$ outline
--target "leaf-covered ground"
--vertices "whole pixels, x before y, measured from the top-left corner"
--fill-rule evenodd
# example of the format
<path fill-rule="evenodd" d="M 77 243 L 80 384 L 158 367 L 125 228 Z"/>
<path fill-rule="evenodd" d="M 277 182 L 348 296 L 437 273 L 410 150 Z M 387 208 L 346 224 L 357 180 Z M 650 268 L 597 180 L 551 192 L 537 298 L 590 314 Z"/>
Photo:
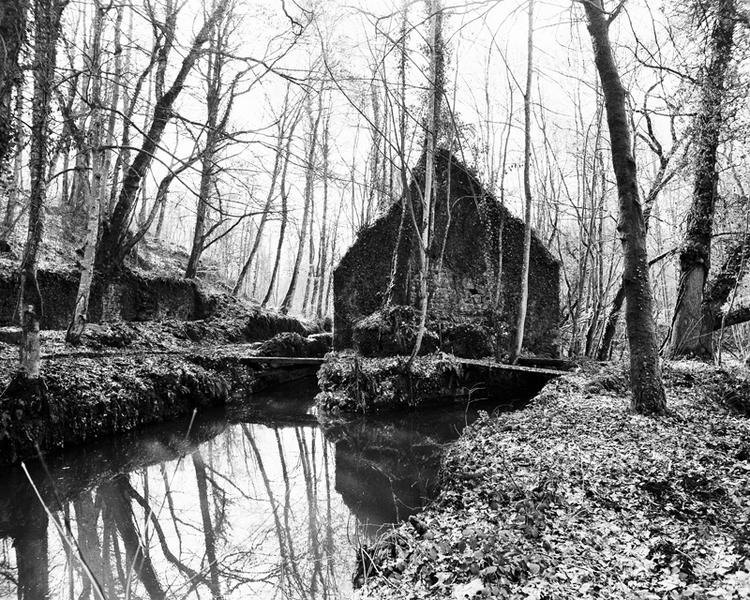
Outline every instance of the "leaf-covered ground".
<path fill-rule="evenodd" d="M 670 415 L 657 419 L 630 413 L 621 376 L 615 372 L 594 375 L 570 375 L 550 383 L 526 409 L 493 417 L 485 415 L 469 428 L 447 454 L 443 467 L 443 490 L 437 501 L 418 518 L 396 529 L 359 557 L 364 571 L 370 571 L 362 593 L 371 598 L 632 598 L 655 599 L 750 598 L 750 381 L 746 368 L 729 371 L 698 363 L 676 363 L 666 368 Z"/>

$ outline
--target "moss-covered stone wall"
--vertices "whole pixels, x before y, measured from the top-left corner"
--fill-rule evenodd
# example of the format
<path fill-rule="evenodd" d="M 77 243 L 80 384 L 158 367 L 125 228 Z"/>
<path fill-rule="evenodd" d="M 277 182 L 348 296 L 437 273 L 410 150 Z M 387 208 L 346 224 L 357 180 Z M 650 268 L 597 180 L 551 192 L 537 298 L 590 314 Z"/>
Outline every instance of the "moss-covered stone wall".
<path fill-rule="evenodd" d="M 172 318 L 180 320 L 188 320 L 204 318 L 210 315 L 204 313 L 210 308 L 194 281 L 177 278 L 150 278 L 128 272 L 115 281 L 104 284 L 96 279 L 92 287 L 89 311 L 89 321 L 94 322 L 123 320 L 128 321 L 146 321 Z M 80 275 L 76 272 L 38 270 L 38 280 L 43 301 L 43 316 L 41 324 L 42 329 L 63 329 L 67 327 L 73 314 Z M 12 325 L 18 295 L 19 279 L 17 274 L 0 275 L 0 326 Z"/>
<path fill-rule="evenodd" d="M 396 243 L 401 215 L 401 205 L 394 205 L 386 214 L 369 227 L 360 231 L 355 244 L 350 251 L 346 253 L 335 270 L 333 283 L 334 293 L 334 346 L 339 347 L 349 347 L 352 341 L 353 324 L 358 320 L 374 312 L 384 304 L 392 267 L 393 249 Z"/>
<path fill-rule="evenodd" d="M 478 324 L 492 330 L 501 349 L 507 349 L 515 333 L 515 319 L 519 304 L 524 225 L 522 221 L 514 217 L 485 190 L 473 173 L 444 150 L 438 153 L 436 164 L 437 201 L 435 211 L 434 234 L 430 249 L 430 289 L 429 326 L 440 334 L 458 324 L 469 323 Z M 399 202 L 389 212 L 360 234 L 357 240 L 341 261 L 334 274 L 334 347 L 339 348 L 351 347 L 353 323 L 382 308 L 389 284 L 396 240 L 400 239 L 394 297 L 396 303 L 418 306 L 418 247 L 411 218 L 407 215 L 399 237 L 402 207 Z M 528 309 L 523 348 L 536 354 L 556 356 L 559 312 L 559 264 L 534 234 L 532 240 Z M 424 166 L 417 165 L 410 192 L 417 222 L 421 219 L 420 189 L 423 185 Z M 499 233 L 502 226 L 502 269 L 499 302 L 496 302 L 498 273 Z"/>

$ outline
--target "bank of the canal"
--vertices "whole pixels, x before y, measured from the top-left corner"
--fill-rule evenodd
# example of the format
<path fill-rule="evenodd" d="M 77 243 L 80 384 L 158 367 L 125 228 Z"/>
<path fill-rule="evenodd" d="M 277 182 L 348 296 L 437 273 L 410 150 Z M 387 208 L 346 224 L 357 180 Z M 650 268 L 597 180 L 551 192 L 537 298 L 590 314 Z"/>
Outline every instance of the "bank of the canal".
<path fill-rule="evenodd" d="M 553 380 L 524 410 L 479 418 L 449 449 L 442 465 L 440 497 L 426 510 L 360 552 L 358 574 L 366 598 L 382 598 L 705 598 L 737 599 L 750 597 L 750 377 L 745 367 L 723 368 L 687 362 L 666 365 L 665 375 L 670 413 L 660 418 L 643 417 L 629 412 L 626 379 L 616 370 L 584 372 Z"/>
<path fill-rule="evenodd" d="M 315 325 L 282 315 L 258 310 L 239 316 L 192 321 L 124 322 L 89 326 L 81 346 L 73 347 L 64 344 L 64 331 L 43 331 L 42 394 L 31 394 L 22 378 L 17 377 L 17 349 L 12 340 L 0 341 L 0 466 L 37 454 L 37 445 L 43 453 L 88 442 L 102 437 L 191 414 L 196 409 L 202 410 L 225 405 L 241 395 L 261 391 L 282 383 L 314 375 L 318 365 L 280 365 L 252 360 L 256 356 L 322 356 L 330 347 L 330 336 Z"/>

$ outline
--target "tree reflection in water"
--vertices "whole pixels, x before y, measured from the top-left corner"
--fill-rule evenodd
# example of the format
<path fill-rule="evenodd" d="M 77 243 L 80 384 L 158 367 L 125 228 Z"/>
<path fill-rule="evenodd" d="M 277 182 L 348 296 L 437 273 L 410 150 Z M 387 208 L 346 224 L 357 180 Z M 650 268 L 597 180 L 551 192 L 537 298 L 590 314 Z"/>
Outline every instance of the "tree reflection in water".
<path fill-rule="evenodd" d="M 361 537 L 370 538 L 379 526 L 414 511 L 431 491 L 439 461 L 441 444 L 457 435 L 468 416 L 461 410 L 446 410 L 431 416 L 352 420 L 320 426 L 307 412 L 312 395 L 307 391 L 281 403 L 284 392 L 254 402 L 258 414 L 208 416 L 198 420 L 186 438 L 186 424 L 175 424 L 58 456 L 51 461 L 48 477 L 39 464 L 28 468 L 55 523 L 48 523 L 47 514 L 18 468 L 0 475 L 0 597 L 77 600 L 127 598 L 247 598 L 330 599 L 350 595 L 354 553 Z"/>
<path fill-rule="evenodd" d="M 101 593 L 105 598 L 254 598 L 334 598 L 347 593 L 351 558 L 350 513 L 325 475 L 335 470 L 328 445 L 315 427 L 271 427 L 266 425 L 240 424 L 229 427 L 209 445 L 206 441 L 184 457 L 145 466 L 131 472 L 115 474 L 57 505 L 53 493 L 46 494 L 45 502 L 65 532 L 68 519 L 74 549 L 68 552 L 60 534 L 46 522 L 46 515 L 40 503 L 26 493 L 26 510 L 14 506 L 12 511 L 24 519 L 16 528 L 5 518 L 0 545 L 0 596 L 38 600 L 45 598 L 98 599 Z M 76 544 L 93 578 L 87 576 L 75 549 Z M 23 487 L 17 480 L 12 483 L 18 489 Z"/>

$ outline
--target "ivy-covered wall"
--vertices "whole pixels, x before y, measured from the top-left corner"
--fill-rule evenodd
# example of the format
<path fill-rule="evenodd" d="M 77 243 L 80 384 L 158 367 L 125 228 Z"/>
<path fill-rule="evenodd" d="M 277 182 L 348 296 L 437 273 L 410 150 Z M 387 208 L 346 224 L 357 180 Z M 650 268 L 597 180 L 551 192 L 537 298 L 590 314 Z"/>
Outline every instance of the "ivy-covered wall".
<path fill-rule="evenodd" d="M 520 294 L 524 223 L 512 215 L 486 190 L 469 170 L 445 150 L 440 150 L 436 158 L 437 200 L 435 210 L 434 233 L 430 249 L 430 281 L 429 326 L 439 333 L 457 324 L 473 323 L 490 329 L 501 349 L 507 349 L 513 338 Z M 352 346 L 352 328 L 355 322 L 383 306 L 391 276 L 396 241 L 400 239 L 394 294 L 394 303 L 418 305 L 418 247 L 409 210 L 402 221 L 402 203 L 397 203 L 386 214 L 360 233 L 355 243 L 342 259 L 334 274 L 334 348 L 344 348 Z M 538 355 L 557 355 L 559 308 L 559 264 L 534 234 L 532 238 L 528 309 L 523 347 Z M 415 177 L 406 201 L 411 200 L 417 222 L 421 220 L 420 190 L 423 186 L 424 165 L 415 167 Z M 498 291 L 499 234 L 502 226 L 502 272 Z"/>
<path fill-rule="evenodd" d="M 125 273 L 116 281 L 105 286 L 98 279 L 93 283 L 89 308 L 89 321 L 94 322 L 123 320 L 128 321 L 143 321 L 168 319 L 188 320 L 205 318 L 203 297 L 194 281 L 176 278 L 150 278 L 131 273 Z M 43 329 L 66 329 L 73 314 L 80 275 L 76 272 L 38 270 L 38 280 L 43 301 L 43 317 L 41 323 Z M 19 277 L 16 273 L 0 276 L 0 326 L 12 325 L 19 289 Z"/>

